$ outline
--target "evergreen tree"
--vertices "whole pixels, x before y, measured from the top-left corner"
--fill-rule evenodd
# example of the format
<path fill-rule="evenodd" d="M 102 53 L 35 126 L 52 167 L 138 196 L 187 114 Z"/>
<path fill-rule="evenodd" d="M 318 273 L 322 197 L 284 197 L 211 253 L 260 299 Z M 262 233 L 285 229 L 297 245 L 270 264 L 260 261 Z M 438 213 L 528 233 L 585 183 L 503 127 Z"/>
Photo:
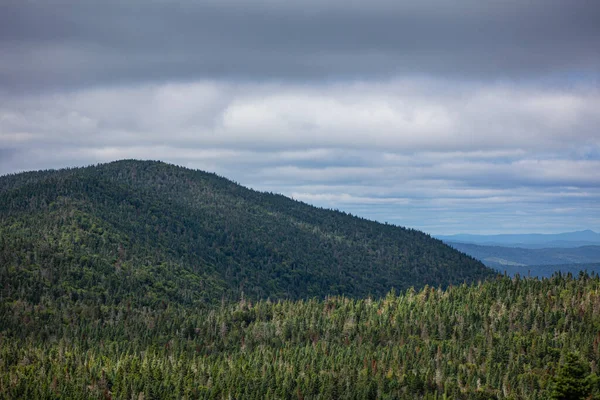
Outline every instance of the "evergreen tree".
<path fill-rule="evenodd" d="M 554 387 L 550 397 L 555 400 L 580 400 L 585 399 L 591 394 L 591 381 L 586 368 L 575 353 L 568 353 L 563 364 L 559 370 L 554 382 Z"/>

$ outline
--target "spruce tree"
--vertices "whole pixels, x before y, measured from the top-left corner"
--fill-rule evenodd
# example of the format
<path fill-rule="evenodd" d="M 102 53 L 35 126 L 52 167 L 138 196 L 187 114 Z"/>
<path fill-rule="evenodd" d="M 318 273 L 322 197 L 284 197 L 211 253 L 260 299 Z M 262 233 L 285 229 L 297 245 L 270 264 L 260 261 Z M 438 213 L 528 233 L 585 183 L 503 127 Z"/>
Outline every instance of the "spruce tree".
<path fill-rule="evenodd" d="M 587 398 L 591 392 L 591 383 L 585 367 L 576 354 L 570 352 L 566 357 L 565 362 L 559 370 L 558 374 L 554 380 L 554 387 L 550 398 L 557 400 L 578 400 Z"/>

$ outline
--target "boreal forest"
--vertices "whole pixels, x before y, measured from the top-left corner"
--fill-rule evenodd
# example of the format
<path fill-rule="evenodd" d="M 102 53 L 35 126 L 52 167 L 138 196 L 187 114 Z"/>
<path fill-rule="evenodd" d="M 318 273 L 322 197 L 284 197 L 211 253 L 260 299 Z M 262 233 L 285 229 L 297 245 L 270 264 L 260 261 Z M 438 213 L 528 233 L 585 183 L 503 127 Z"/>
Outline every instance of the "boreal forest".
<path fill-rule="evenodd" d="M 250 190 L 219 176 L 158 162 L 128 160 L 82 168 L 29 172 L 0 177 L 0 398 L 11 399 L 432 399 L 599 399 L 600 325 L 600 278 L 594 274 L 556 274 L 544 279 L 500 275 L 480 262 L 419 231 L 371 221 L 338 211 L 319 208 L 278 195 Z"/>

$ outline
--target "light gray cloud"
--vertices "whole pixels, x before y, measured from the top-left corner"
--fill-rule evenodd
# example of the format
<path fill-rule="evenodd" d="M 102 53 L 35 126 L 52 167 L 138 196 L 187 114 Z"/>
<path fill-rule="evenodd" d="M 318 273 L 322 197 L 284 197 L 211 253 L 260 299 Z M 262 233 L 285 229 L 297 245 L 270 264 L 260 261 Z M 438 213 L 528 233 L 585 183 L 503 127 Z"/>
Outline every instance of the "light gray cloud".
<path fill-rule="evenodd" d="M 562 90 L 505 85 L 451 86 L 430 81 L 390 81 L 384 84 L 355 83 L 328 85 L 248 85 L 208 82 L 141 86 L 133 88 L 94 89 L 58 94 L 5 96 L 0 113 L 1 141 L 17 146 L 36 140 L 73 144 L 100 143 L 107 147 L 138 144 L 142 139 L 146 145 L 186 146 L 191 143 L 204 146 L 256 149 L 338 148 L 368 150 L 390 150 L 392 154 L 410 151 L 462 152 L 535 150 L 539 152 L 576 151 L 585 146 L 592 151 L 598 148 L 597 127 L 600 122 L 600 91 L 582 87 Z"/>

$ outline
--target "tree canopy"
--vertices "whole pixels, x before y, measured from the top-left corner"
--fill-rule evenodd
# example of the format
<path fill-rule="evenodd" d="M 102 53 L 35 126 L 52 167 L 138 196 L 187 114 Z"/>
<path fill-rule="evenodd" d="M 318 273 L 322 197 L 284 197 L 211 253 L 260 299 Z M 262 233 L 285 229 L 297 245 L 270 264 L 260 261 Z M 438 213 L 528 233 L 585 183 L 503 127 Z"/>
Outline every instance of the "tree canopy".
<path fill-rule="evenodd" d="M 295 301 L 239 301 L 206 308 L 167 303 L 155 308 L 126 303 L 108 305 L 45 297 L 36 305 L 24 299 L 0 302 L 0 398 L 37 398 L 286 399 L 529 399 L 548 400 L 554 392 L 564 396 L 599 395 L 597 385 L 585 386 L 588 372 L 597 371 L 600 355 L 600 278 L 568 275 L 543 280 L 500 278 L 480 284 L 452 286 L 444 290 L 428 287 L 370 299 L 340 297 Z"/>

